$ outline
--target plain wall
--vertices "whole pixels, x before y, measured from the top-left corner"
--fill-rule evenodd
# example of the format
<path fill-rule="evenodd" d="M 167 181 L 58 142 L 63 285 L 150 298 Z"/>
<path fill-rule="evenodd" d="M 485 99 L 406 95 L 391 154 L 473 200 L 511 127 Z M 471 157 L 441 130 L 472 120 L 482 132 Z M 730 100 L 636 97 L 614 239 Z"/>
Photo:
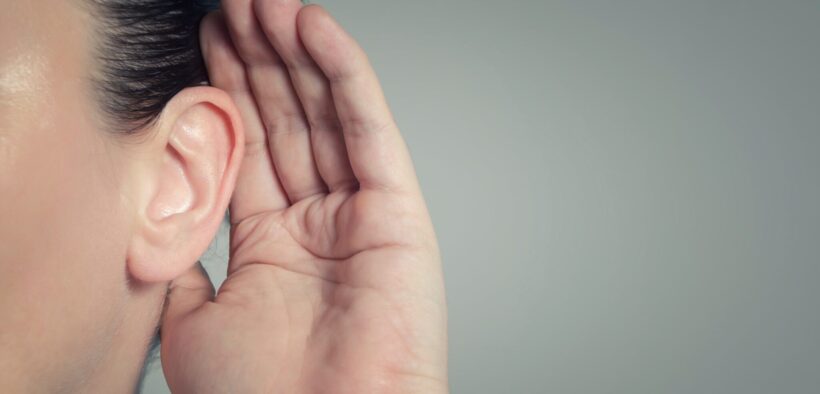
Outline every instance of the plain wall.
<path fill-rule="evenodd" d="M 450 378 L 454 393 L 809 393 L 820 388 L 820 39 L 820 1 L 597 0 L 441 1 L 327 0 L 322 2 L 361 43 L 380 75 L 387 97 L 412 151 L 442 245 L 450 311 Z M 224 231 L 205 261 L 216 282 L 224 278 L 227 240 Z M 157 364 L 149 372 L 144 393 L 167 393 Z"/>

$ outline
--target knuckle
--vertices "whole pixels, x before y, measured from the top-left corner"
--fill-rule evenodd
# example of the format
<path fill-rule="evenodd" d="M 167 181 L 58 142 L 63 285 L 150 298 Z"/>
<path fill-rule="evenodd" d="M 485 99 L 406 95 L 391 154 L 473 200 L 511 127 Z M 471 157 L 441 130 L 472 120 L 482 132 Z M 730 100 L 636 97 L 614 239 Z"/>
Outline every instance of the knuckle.
<path fill-rule="evenodd" d="M 367 117 L 351 116 L 344 120 L 342 124 L 345 133 L 352 135 L 369 134 L 380 133 L 389 130 L 394 127 L 393 122 L 387 119 Z"/>
<path fill-rule="evenodd" d="M 291 113 L 286 113 L 271 117 L 265 121 L 265 128 L 269 136 L 274 136 L 301 133 L 308 133 L 309 129 L 308 125 L 303 118 L 299 114 Z"/>
<path fill-rule="evenodd" d="M 321 113 L 317 114 L 313 114 L 308 118 L 308 122 L 311 130 L 338 130 L 342 128 L 341 122 L 340 121 L 335 113 Z"/>

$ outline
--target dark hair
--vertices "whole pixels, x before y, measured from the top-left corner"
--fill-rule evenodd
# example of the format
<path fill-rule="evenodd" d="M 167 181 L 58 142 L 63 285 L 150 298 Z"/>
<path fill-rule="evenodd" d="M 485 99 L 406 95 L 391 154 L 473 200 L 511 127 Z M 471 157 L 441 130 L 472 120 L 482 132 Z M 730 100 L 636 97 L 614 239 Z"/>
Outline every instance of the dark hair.
<path fill-rule="evenodd" d="M 96 44 L 95 53 L 99 66 L 92 78 L 94 87 L 105 119 L 112 130 L 123 133 L 132 133 L 149 125 L 155 121 L 167 103 L 184 88 L 206 83 L 208 79 L 199 44 L 199 24 L 204 16 L 219 5 L 219 0 L 89 0 L 94 17 Z"/>

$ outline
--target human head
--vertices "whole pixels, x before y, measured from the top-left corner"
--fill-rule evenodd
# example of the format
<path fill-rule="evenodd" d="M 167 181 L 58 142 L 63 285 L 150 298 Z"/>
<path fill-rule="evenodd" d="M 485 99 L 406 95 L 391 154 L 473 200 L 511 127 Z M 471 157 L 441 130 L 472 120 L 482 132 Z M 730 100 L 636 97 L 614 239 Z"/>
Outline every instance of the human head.
<path fill-rule="evenodd" d="M 112 391 L 116 384 L 133 385 L 159 318 L 168 282 L 190 268 L 209 245 L 225 213 L 243 152 L 244 138 L 236 108 L 225 93 L 207 85 L 197 40 L 197 23 L 208 8 L 192 0 L 0 0 L 0 115 L 0 316 L 0 386 L 15 391 Z"/>

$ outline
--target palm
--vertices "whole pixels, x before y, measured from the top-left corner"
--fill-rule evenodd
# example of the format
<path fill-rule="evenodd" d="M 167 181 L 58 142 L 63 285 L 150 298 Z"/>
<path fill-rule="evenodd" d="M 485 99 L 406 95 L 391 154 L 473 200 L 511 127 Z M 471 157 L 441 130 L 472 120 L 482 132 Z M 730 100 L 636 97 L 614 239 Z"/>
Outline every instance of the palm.
<path fill-rule="evenodd" d="M 173 390 L 197 392 L 316 392 L 441 391 L 446 389 L 446 316 L 437 247 L 429 218 L 397 129 L 391 134 L 392 120 L 379 91 L 370 91 L 376 78 L 355 77 L 363 86 L 351 88 L 342 76 L 329 76 L 323 83 L 309 80 L 321 69 L 343 70 L 346 60 L 354 73 L 355 59 L 333 58 L 331 51 L 311 46 L 316 43 L 328 44 L 322 11 L 300 18 L 300 32 L 313 22 L 317 37 L 303 37 L 307 52 L 298 39 L 273 36 L 294 34 L 299 4 L 274 5 L 224 2 L 236 54 L 218 16 L 210 17 L 203 27 L 203 45 L 213 84 L 231 93 L 240 108 L 248 135 L 247 152 L 232 205 L 231 257 L 227 278 L 213 300 L 201 281 L 192 277 L 181 279 L 173 291 L 163 327 L 163 368 Z M 275 51 L 261 55 L 254 48 L 264 35 L 237 29 L 248 15 L 257 17 Z M 304 136 L 289 130 L 295 123 L 281 112 L 298 105 L 307 118 Z M 310 67 L 285 68 L 304 61 L 308 51 L 327 54 Z M 340 118 L 336 123 L 314 121 L 315 114 L 329 111 Z M 293 90 L 270 85 L 276 80 L 292 79 Z M 345 90 L 354 89 L 360 96 L 345 97 Z M 342 125 L 360 128 L 342 133 Z"/>

